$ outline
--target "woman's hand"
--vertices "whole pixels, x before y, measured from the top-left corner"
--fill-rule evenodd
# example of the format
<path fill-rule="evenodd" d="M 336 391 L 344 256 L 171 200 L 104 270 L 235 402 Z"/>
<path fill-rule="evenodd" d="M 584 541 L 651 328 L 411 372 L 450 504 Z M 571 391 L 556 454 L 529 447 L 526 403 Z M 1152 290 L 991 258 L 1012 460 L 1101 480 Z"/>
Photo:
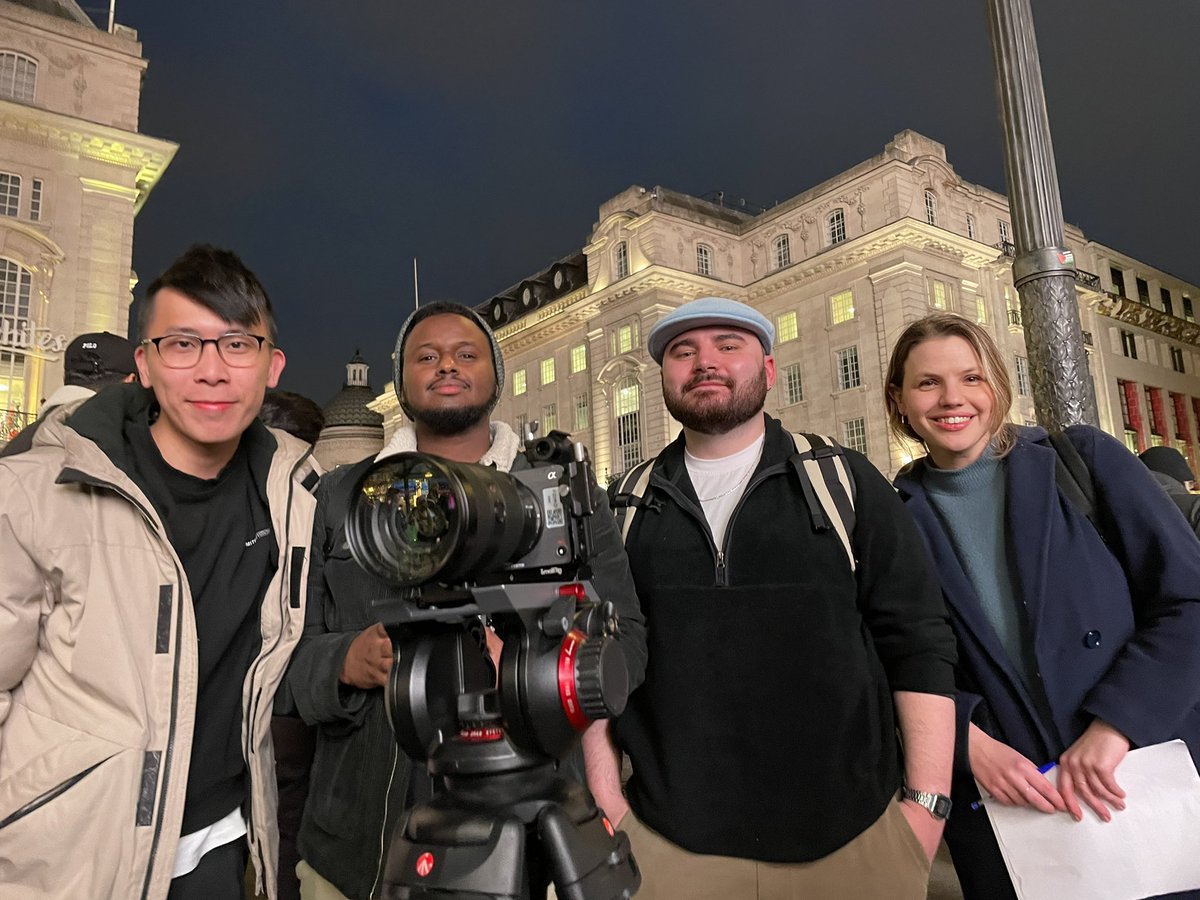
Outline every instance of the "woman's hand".
<path fill-rule="evenodd" d="M 1058 785 L 1068 810 L 1077 821 L 1083 816 L 1077 797 L 1083 800 L 1105 823 L 1111 820 L 1110 806 L 1120 811 L 1125 808 L 1125 793 L 1115 780 L 1115 769 L 1128 752 L 1130 744 L 1124 735 L 1102 720 L 1096 718 L 1078 739 L 1064 752 L 1059 761 Z"/>
<path fill-rule="evenodd" d="M 975 725 L 970 725 L 968 751 L 973 776 L 987 793 L 1004 805 L 1033 807 L 1044 813 L 1067 812 L 1069 808 L 1063 796 L 1038 769 L 1036 765 L 1017 751 L 1005 744 L 990 737 Z"/>

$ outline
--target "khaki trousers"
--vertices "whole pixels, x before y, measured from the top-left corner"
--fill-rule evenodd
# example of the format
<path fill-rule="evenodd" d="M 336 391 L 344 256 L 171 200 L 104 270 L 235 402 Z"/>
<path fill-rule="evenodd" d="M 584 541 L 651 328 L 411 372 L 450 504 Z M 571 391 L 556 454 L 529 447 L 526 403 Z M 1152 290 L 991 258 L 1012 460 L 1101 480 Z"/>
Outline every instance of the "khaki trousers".
<path fill-rule="evenodd" d="M 927 894 L 930 862 L 896 801 L 892 800 L 881 817 L 854 840 L 825 857 L 808 863 L 776 864 L 747 859 L 693 854 L 675 845 L 636 819 L 630 811 L 619 825 L 628 834 L 643 880 L 635 900 L 843 900 L 923 900 Z"/>
<path fill-rule="evenodd" d="M 342 893 L 331 883 L 325 879 L 302 858 L 296 866 L 296 874 L 299 880 L 301 900 L 347 900 Z"/>

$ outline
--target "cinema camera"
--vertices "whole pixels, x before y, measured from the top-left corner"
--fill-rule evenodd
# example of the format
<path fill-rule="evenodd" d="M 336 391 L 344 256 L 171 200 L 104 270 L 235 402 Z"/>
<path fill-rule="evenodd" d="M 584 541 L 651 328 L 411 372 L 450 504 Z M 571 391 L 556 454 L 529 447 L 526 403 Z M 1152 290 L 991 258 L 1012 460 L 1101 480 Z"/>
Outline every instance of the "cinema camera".
<path fill-rule="evenodd" d="M 555 761 L 567 755 L 590 722 L 621 713 L 628 695 L 628 673 L 623 653 L 615 641 L 618 623 L 611 603 L 600 602 L 590 581 L 592 475 L 585 449 L 558 431 L 526 445 L 530 468 L 510 474 L 419 453 L 403 453 L 375 463 L 356 484 L 347 521 L 347 539 L 356 562 L 398 590 L 375 606 L 394 643 L 395 659 L 385 691 L 388 714 L 398 743 L 411 758 L 425 761 L 439 787 L 433 800 L 410 810 L 393 837 L 384 865 L 382 897 L 402 900 L 465 898 L 542 898 L 551 880 L 560 900 L 602 900 L 632 897 L 641 881 L 626 835 L 614 830 L 583 786 L 559 774 Z M 498 677 L 478 637 L 480 619 L 485 616 L 503 640 Z"/>

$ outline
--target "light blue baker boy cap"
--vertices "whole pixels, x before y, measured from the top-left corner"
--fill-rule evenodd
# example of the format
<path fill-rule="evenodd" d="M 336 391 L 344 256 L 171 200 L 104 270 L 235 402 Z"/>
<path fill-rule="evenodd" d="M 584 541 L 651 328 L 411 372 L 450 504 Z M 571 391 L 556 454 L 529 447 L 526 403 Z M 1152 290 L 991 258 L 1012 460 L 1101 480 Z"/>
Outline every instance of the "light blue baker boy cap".
<path fill-rule="evenodd" d="M 766 355 L 771 355 L 775 331 L 770 320 L 745 303 L 718 297 L 704 297 L 681 305 L 657 322 L 650 331 L 648 339 L 648 349 L 655 362 L 661 365 L 666 347 L 674 338 L 686 331 L 696 328 L 718 325 L 729 325 L 753 333 L 758 339 Z"/>

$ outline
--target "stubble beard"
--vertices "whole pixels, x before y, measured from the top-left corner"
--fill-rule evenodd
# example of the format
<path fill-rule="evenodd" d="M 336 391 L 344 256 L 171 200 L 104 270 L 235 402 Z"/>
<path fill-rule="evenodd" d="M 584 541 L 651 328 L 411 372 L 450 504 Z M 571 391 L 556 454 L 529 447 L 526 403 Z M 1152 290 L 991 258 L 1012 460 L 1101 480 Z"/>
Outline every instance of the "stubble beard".
<path fill-rule="evenodd" d="M 767 392 L 765 367 L 760 369 L 755 378 L 737 387 L 729 378 L 696 377 L 683 386 L 678 394 L 664 385 L 664 402 L 670 414 L 687 429 L 700 434 L 719 435 L 727 433 L 762 412 Z M 688 397 L 690 388 L 703 381 L 721 381 L 733 391 L 728 397 Z"/>

